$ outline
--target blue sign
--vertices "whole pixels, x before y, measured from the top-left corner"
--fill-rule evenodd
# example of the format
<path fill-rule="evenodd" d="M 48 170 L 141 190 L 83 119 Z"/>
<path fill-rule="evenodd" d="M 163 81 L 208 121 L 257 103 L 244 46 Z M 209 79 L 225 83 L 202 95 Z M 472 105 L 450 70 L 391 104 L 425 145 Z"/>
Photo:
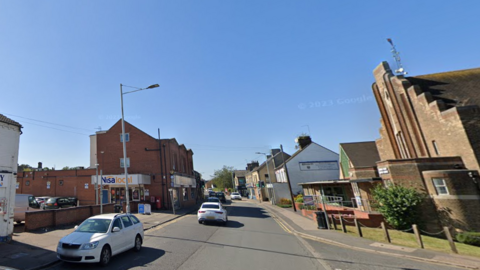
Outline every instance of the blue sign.
<path fill-rule="evenodd" d="M 145 209 L 144 204 L 138 204 L 138 213 L 141 214 L 145 214 Z"/>

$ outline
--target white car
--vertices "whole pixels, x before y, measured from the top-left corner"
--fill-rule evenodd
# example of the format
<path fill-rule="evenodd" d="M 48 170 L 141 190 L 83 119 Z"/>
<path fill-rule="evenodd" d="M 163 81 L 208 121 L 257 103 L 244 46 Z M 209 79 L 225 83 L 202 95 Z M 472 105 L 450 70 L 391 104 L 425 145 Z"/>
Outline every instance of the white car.
<path fill-rule="evenodd" d="M 201 205 L 201 206 L 197 213 L 198 222 L 201 224 L 204 223 L 211 221 L 212 222 L 217 222 L 226 225 L 228 221 L 227 212 L 227 210 L 223 207 L 221 203 L 215 202 L 206 202 Z"/>
<path fill-rule="evenodd" d="M 138 218 L 131 214 L 104 214 L 91 217 L 87 219 L 78 226 L 75 227 L 75 231 L 64 237 L 59 242 L 57 248 L 57 257 L 61 260 L 69 262 L 88 263 L 99 263 L 103 266 L 107 265 L 113 256 L 132 248 L 136 251 L 140 251 L 143 242 L 144 234 L 144 230 L 143 225 Z"/>
<path fill-rule="evenodd" d="M 231 200 L 242 200 L 240 193 L 236 192 L 232 192 L 230 196 L 231 198 Z"/>

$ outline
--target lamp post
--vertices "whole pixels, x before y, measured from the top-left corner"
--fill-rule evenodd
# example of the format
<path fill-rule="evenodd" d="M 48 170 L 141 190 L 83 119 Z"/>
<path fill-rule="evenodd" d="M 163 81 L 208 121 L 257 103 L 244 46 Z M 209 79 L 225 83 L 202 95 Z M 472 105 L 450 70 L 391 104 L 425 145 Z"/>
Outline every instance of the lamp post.
<path fill-rule="evenodd" d="M 266 159 L 266 163 L 268 179 L 270 185 L 272 185 L 269 171 L 268 160 L 268 155 L 266 153 L 256 152 L 256 154 L 260 154 L 265 155 Z M 271 196 L 271 193 L 268 187 L 267 186 L 267 190 L 269 195 L 269 199 L 272 205 L 273 204 L 274 204 L 275 197 L 274 199 L 273 196 Z M 272 190 L 273 190 L 273 186 L 272 186 Z M 273 202 L 272 199 L 272 197 L 273 198 Z"/>
<path fill-rule="evenodd" d="M 120 83 L 121 102 L 122 124 L 122 131 L 123 153 L 124 157 L 123 161 L 125 176 L 125 181 L 126 203 L 126 212 L 130 214 L 129 193 L 128 181 L 127 158 L 126 150 L 125 129 L 124 118 L 123 99 L 123 95 L 130 93 L 158 87 L 160 86 L 157 84 L 151 85 L 145 88 L 139 88 L 135 87 L 127 86 L 126 87 L 136 88 L 136 90 L 125 92 L 124 93 L 122 87 L 124 86 Z"/>
<path fill-rule="evenodd" d="M 100 214 L 103 214 L 103 175 L 104 157 L 104 151 L 101 151 L 102 157 L 102 169 L 100 171 Z"/>

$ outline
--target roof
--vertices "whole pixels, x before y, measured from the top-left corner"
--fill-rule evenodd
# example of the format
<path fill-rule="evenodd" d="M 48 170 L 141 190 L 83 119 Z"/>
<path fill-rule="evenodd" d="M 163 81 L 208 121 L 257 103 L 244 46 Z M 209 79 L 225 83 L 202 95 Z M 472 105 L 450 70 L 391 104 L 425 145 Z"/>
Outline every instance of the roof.
<path fill-rule="evenodd" d="M 235 170 L 234 173 L 237 178 L 240 177 L 245 177 L 245 176 L 248 171 L 246 170 Z"/>
<path fill-rule="evenodd" d="M 376 162 L 380 160 L 375 141 L 368 141 L 366 142 L 340 143 L 340 146 L 348 157 L 354 168 L 365 167 L 372 167 L 376 166 Z"/>
<path fill-rule="evenodd" d="M 22 125 L 19 123 L 1 114 L 0 115 L 0 122 L 6 123 L 9 124 L 16 126 L 20 128 L 22 128 Z"/>
<path fill-rule="evenodd" d="M 299 183 L 297 184 L 301 186 L 305 185 L 320 184 L 324 184 L 341 183 L 350 183 L 350 181 L 348 180 L 341 179 L 337 179 L 336 180 L 332 180 L 316 181 L 303 183 Z"/>
<path fill-rule="evenodd" d="M 442 100 L 447 106 L 447 108 L 462 106 L 475 105 L 480 106 L 480 96 L 478 93 L 480 89 L 480 68 L 475 68 L 473 69 L 461 70 L 410 77 L 404 78 L 407 80 L 413 85 L 417 85 L 425 92 L 430 92 L 435 100 Z"/>
<path fill-rule="evenodd" d="M 335 152 L 319 144 L 312 141 L 311 143 L 303 148 L 298 150 L 287 159 L 286 159 L 284 163 L 279 164 L 279 166 L 275 167 L 275 169 L 279 169 L 283 167 L 285 163 L 287 163 L 302 152 L 303 151 L 309 147 L 314 144 L 323 148 L 333 153 L 335 153 Z"/>

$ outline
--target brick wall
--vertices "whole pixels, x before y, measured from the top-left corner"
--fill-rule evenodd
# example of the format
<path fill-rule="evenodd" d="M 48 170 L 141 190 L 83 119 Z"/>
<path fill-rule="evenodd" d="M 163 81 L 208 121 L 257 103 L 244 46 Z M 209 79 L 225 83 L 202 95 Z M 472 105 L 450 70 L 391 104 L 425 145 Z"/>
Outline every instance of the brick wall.
<path fill-rule="evenodd" d="M 51 210 L 36 211 L 32 212 L 26 212 L 25 223 L 24 231 L 32 231 L 37 230 L 43 228 L 49 228 L 66 225 L 79 224 L 89 217 L 100 214 L 100 205 L 96 206 L 83 206 L 63 209 Z M 113 204 L 104 204 L 103 207 L 103 213 L 113 213 L 114 209 Z"/>

